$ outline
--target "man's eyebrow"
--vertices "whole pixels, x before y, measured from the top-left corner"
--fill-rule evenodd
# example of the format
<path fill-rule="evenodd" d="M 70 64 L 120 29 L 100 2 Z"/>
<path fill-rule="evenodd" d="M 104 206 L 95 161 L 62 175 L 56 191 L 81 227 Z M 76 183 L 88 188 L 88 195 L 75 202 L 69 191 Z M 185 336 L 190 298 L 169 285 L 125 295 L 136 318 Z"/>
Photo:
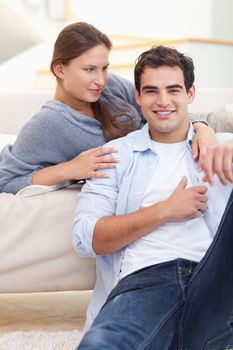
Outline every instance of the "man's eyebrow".
<path fill-rule="evenodd" d="M 166 89 L 170 89 L 174 88 L 183 89 L 183 86 L 179 84 L 172 84 L 174 85 L 170 85 L 166 87 Z"/>
<path fill-rule="evenodd" d="M 157 86 L 153 85 L 146 85 L 142 87 L 142 91 L 151 90 L 158 90 L 159 88 Z M 183 89 L 184 87 L 182 85 L 178 84 L 172 84 L 174 85 L 170 85 L 166 86 L 166 89 L 175 89 L 173 88 L 179 89 Z"/>
<path fill-rule="evenodd" d="M 155 90 L 159 88 L 153 85 L 146 85 L 142 87 L 142 91 L 150 89 L 150 90 L 153 89 Z"/>

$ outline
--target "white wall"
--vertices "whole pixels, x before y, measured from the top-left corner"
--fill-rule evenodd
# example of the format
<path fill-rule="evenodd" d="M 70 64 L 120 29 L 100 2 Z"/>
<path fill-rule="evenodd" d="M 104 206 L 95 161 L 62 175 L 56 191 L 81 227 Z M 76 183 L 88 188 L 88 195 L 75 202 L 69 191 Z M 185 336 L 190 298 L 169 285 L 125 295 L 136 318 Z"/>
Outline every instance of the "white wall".
<path fill-rule="evenodd" d="M 73 7 L 77 14 L 79 20 L 91 22 L 109 35 L 114 34 L 130 35 L 158 39 L 172 39 L 188 37 L 210 39 L 224 39 L 233 40 L 233 22 L 232 18 L 233 8 L 233 0 L 117 0 L 90 0 L 72 0 Z M 47 28 L 47 37 L 52 39 L 21 54 L 0 65 L 0 90 L 22 88 L 44 88 L 48 82 L 50 88 L 53 83 L 53 78 L 40 75 L 38 80 L 37 71 L 49 67 L 54 39 L 60 30 L 65 26 L 65 22 L 51 22 L 50 27 L 46 27 L 44 20 L 38 17 L 33 21 L 39 25 L 39 31 L 44 34 Z M 233 86 L 233 45 L 217 45 L 191 44 L 180 46 L 180 50 L 185 51 L 193 57 L 196 68 L 196 83 L 201 87 L 216 87 L 223 86 L 228 87 Z M 13 23 L 2 10 L 4 3 L 17 3 L 17 0 L 0 0 L 0 40 L 1 48 L 0 61 L 8 49 L 15 50 L 28 38 L 35 32 L 26 30 L 27 20 L 20 26 L 18 22 Z M 111 63 L 129 63 L 133 66 L 136 57 L 147 47 L 123 52 L 112 52 Z M 132 69 L 122 68 L 117 71 L 132 80 L 133 77 Z M 5 22 L 5 30 L 1 29 Z"/>
<path fill-rule="evenodd" d="M 233 40 L 233 1 L 231 0 L 213 0 L 213 6 L 212 23 L 213 27 L 212 28 L 212 34 L 214 38 L 218 39 Z"/>
<path fill-rule="evenodd" d="M 73 7 L 78 17 L 82 20 L 89 21 L 104 31 L 111 33 L 117 33 L 159 38 L 177 38 L 191 36 L 205 38 L 210 38 L 212 35 L 212 20 L 213 0 L 122 0 L 115 1 L 107 0 L 91 1 L 91 10 L 86 0 L 73 0 Z"/>
<path fill-rule="evenodd" d="M 187 47 L 186 51 L 190 54 L 194 61 L 195 67 L 196 85 L 202 87 L 233 87 L 233 46 L 212 44 L 214 45 L 207 45 L 199 43 L 193 43 Z"/>
<path fill-rule="evenodd" d="M 4 0 L 0 0 L 0 58 L 0 63 L 23 51 L 32 46 L 40 42 L 44 39 L 40 32 L 35 28 L 27 17 L 10 6 L 12 0 L 7 2 Z"/>

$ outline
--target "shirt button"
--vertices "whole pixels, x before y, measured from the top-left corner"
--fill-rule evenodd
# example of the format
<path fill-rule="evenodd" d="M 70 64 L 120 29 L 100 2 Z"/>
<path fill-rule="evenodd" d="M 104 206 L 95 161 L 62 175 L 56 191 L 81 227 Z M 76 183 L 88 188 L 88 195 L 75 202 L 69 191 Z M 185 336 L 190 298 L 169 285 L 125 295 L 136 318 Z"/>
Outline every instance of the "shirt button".
<path fill-rule="evenodd" d="M 136 194 L 137 195 L 141 195 L 143 193 L 141 191 L 137 191 Z"/>
<path fill-rule="evenodd" d="M 153 170 L 154 169 L 154 165 L 150 165 L 149 168 L 149 170 Z"/>

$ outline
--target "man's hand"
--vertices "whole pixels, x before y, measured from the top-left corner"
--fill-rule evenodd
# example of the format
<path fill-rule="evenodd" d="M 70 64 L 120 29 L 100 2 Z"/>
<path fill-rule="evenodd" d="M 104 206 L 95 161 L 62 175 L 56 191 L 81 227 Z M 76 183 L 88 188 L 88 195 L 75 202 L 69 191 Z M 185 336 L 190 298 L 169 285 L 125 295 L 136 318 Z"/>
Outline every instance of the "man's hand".
<path fill-rule="evenodd" d="M 176 189 L 168 199 L 159 202 L 124 215 L 116 215 L 101 217 L 96 223 L 94 230 L 93 241 L 92 246 L 97 255 L 107 255 L 117 251 L 127 246 L 141 237 L 164 224 L 170 221 L 182 221 L 200 217 L 207 206 L 206 186 L 197 186 L 186 188 L 187 184 L 187 178 L 183 177 Z"/>
<path fill-rule="evenodd" d="M 187 178 L 183 177 L 180 182 L 176 190 L 172 194 L 166 201 L 165 209 L 166 221 L 178 221 L 191 219 L 196 218 L 201 216 L 204 211 L 207 207 L 207 201 L 208 199 L 206 195 L 207 190 L 207 186 L 195 186 L 186 188 L 187 184 Z"/>
<path fill-rule="evenodd" d="M 233 161 L 233 139 L 227 141 L 222 144 L 218 144 L 208 147 L 207 147 L 204 164 L 203 169 L 205 173 L 203 180 L 207 182 L 213 186 L 214 184 L 214 180 L 213 178 L 214 174 L 217 174 L 220 180 L 223 185 L 227 185 L 233 182 L 233 169 L 232 165 Z"/>

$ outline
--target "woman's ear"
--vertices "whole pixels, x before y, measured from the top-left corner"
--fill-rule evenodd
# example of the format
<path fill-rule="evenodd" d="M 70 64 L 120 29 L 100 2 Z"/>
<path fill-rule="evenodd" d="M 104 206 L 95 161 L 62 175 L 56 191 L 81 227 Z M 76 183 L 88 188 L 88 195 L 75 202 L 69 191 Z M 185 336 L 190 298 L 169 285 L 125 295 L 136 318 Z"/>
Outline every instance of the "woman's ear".
<path fill-rule="evenodd" d="M 58 78 L 63 79 L 64 75 L 64 65 L 61 63 L 54 63 L 53 68 L 53 70 L 55 74 L 57 77 Z"/>

